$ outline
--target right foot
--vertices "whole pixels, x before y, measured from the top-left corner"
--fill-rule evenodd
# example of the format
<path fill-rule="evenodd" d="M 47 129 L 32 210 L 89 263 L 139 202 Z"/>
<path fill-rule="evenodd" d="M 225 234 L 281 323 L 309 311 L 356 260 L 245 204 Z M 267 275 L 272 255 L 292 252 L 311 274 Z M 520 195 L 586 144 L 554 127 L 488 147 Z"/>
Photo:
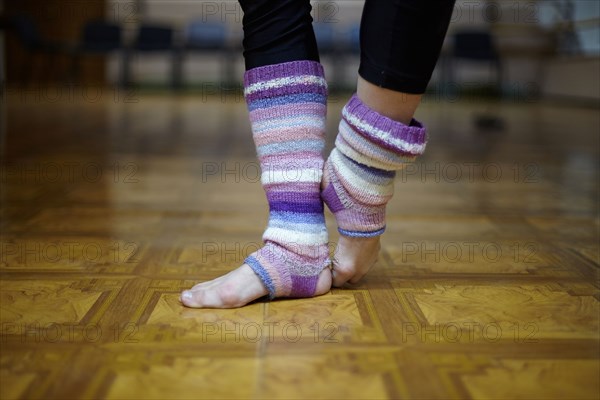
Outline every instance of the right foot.
<path fill-rule="evenodd" d="M 325 164 L 321 189 L 321 197 L 335 216 L 341 235 L 365 234 L 371 233 L 374 237 L 344 237 L 340 239 L 334 262 L 334 286 L 358 282 L 370 269 L 376 261 L 380 246 L 378 237 L 385 228 L 385 205 L 393 197 L 395 173 L 424 151 L 427 137 L 425 128 L 421 123 L 408 117 L 418 102 L 418 96 L 410 99 L 410 108 L 396 101 L 398 93 L 382 90 L 364 81 L 359 80 L 359 91 L 362 95 L 355 94 L 344 107 L 335 146 Z M 402 114 L 388 113 L 390 109 L 403 110 Z M 363 97 L 367 98 L 369 106 L 362 101 Z M 401 122 L 406 117 L 408 124 Z"/>
<path fill-rule="evenodd" d="M 355 284 L 359 282 L 373 266 L 377 260 L 380 248 L 380 236 L 363 238 L 361 237 L 351 237 L 341 235 L 333 258 L 333 287 L 340 287 L 347 283 Z"/>
<path fill-rule="evenodd" d="M 333 278 L 333 287 L 341 287 L 347 282 L 353 284 L 358 283 L 368 272 L 373 266 L 377 260 L 380 248 L 380 236 L 368 237 L 355 237 L 340 235 L 339 239 L 332 262 L 333 268 L 332 274 Z M 321 184 L 321 192 L 330 184 L 326 165 Z"/>

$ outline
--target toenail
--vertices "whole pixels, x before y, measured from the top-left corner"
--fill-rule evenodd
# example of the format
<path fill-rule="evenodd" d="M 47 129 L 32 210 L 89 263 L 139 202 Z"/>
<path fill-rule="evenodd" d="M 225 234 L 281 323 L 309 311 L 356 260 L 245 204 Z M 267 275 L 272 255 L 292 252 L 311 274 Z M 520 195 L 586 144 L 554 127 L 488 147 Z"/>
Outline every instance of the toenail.
<path fill-rule="evenodd" d="M 182 294 L 182 299 L 187 300 L 192 300 L 192 293 L 189 291 L 184 291 Z"/>

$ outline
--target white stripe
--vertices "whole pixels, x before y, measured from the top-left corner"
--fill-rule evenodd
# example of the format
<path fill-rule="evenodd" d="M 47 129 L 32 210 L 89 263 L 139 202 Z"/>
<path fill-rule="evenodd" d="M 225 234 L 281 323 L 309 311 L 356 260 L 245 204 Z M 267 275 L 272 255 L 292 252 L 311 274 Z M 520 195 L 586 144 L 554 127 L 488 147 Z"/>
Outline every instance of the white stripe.
<path fill-rule="evenodd" d="M 353 160 L 357 162 L 368 166 L 377 168 L 388 171 L 393 170 L 399 165 L 393 164 L 389 162 L 382 162 L 374 158 L 369 157 L 362 154 L 358 152 L 353 148 L 349 146 L 344 143 L 336 143 L 336 149 L 346 156 Z"/>
<path fill-rule="evenodd" d="M 271 219 L 269 222 L 269 227 L 287 230 L 293 232 L 316 233 L 320 233 L 323 229 L 323 223 L 300 223 L 292 222 L 284 220 L 275 220 Z"/>
<path fill-rule="evenodd" d="M 326 244 L 328 241 L 328 235 L 326 229 L 318 234 L 312 233 L 294 232 L 284 229 L 272 227 L 267 227 L 267 228 L 263 235 L 263 240 L 270 240 L 277 243 L 287 244 L 310 245 L 316 246 Z"/>
<path fill-rule="evenodd" d="M 345 120 L 342 120 L 339 127 L 340 131 L 340 135 L 344 140 L 336 140 L 335 145 L 343 154 L 355 161 L 365 165 L 389 171 L 397 170 L 403 167 L 405 163 L 412 161 L 417 157 L 414 155 L 397 154 L 387 149 L 380 146 L 374 147 L 372 142 L 363 136 L 355 132 Z M 368 150 L 369 154 L 362 154 Z M 355 150 L 357 148 L 362 151 Z"/>
<path fill-rule="evenodd" d="M 254 122 L 252 126 L 254 134 L 259 134 L 263 131 L 268 130 L 292 128 L 303 127 L 313 127 L 319 129 L 324 130 L 325 124 L 322 117 L 313 117 L 302 115 L 296 117 L 287 115 L 279 118 L 275 118 L 268 120 Z"/>
<path fill-rule="evenodd" d="M 327 85 L 325 80 L 323 77 L 312 75 L 301 75 L 297 76 L 294 76 L 274 79 L 266 81 L 254 83 L 245 88 L 244 93 L 246 96 L 259 91 L 267 90 L 272 88 L 286 86 L 300 83 L 305 84 L 318 84 L 324 87 Z"/>
<path fill-rule="evenodd" d="M 355 173 L 352 169 L 348 168 L 341 158 L 341 155 L 337 152 L 332 152 L 331 154 L 332 160 L 339 174 L 345 178 L 344 180 L 350 183 L 356 189 L 378 197 L 385 197 L 393 195 L 394 189 L 393 184 L 383 185 L 378 185 L 364 179 L 359 175 Z"/>
<path fill-rule="evenodd" d="M 264 171 L 261 176 L 261 180 L 262 184 L 287 183 L 320 183 L 322 178 L 322 170 L 312 169 L 292 169 L 290 170 L 276 170 Z"/>
<path fill-rule="evenodd" d="M 352 114 L 348 112 L 345 107 L 342 112 L 344 116 L 349 122 L 363 130 L 378 138 L 384 142 L 390 145 L 408 152 L 420 154 L 424 152 L 425 144 L 411 144 L 399 138 L 392 137 L 390 133 L 379 129 L 361 120 Z"/>

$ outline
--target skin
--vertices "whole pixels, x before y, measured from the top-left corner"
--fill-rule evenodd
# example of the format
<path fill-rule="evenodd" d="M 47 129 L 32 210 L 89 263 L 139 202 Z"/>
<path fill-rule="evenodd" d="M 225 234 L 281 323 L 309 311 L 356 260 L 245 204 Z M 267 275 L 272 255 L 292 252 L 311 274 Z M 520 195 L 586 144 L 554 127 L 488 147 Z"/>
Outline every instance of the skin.
<path fill-rule="evenodd" d="M 193 308 L 233 308 L 240 307 L 268 294 L 266 287 L 248 265 L 244 265 L 222 276 L 210 281 L 200 283 L 188 290 L 182 292 L 180 299 L 183 305 Z M 338 244 L 333 258 L 333 270 L 326 269 L 321 272 L 317 285 L 315 296 L 321 295 L 329 292 L 331 287 L 341 287 L 347 283 L 354 284 L 358 283 L 374 265 L 377 260 L 381 246 L 379 237 L 363 238 L 340 236 Z M 357 85 L 357 94 L 363 103 L 380 114 L 405 124 L 409 124 L 421 100 L 421 95 L 417 95 L 398 92 L 376 86 L 359 77 Z M 327 183 L 324 176 L 323 188 Z"/>
<path fill-rule="evenodd" d="M 371 109 L 386 117 L 405 124 L 409 124 L 421 100 L 422 95 L 399 92 L 377 86 L 359 77 L 357 84 L 357 94 L 360 100 Z"/>
<path fill-rule="evenodd" d="M 182 304 L 188 307 L 195 308 L 234 308 L 241 307 L 255 300 L 268 294 L 268 291 L 259 278 L 247 264 L 243 264 L 242 266 L 222 276 L 210 281 L 199 283 L 189 290 L 183 291 L 180 297 Z M 323 270 L 319 276 L 315 296 L 321 295 L 329 292 L 332 284 L 332 279 L 331 270 L 327 268 Z"/>

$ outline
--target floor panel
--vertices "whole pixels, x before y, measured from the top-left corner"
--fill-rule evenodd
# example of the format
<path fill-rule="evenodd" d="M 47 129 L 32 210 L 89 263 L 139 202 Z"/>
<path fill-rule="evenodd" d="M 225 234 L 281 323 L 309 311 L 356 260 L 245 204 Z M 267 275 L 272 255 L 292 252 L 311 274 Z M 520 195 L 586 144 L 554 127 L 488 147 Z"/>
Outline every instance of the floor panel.
<path fill-rule="evenodd" d="M 7 121 L 2 156 L 0 295 L 0 398 L 5 399 L 58 398 L 232 399 L 331 398 L 366 399 L 387 398 L 598 399 L 600 375 L 598 161 L 600 115 L 593 109 L 560 107 L 547 104 L 425 101 L 417 116 L 429 126 L 430 138 L 427 155 L 397 175 L 395 196 L 388 208 L 388 226 L 378 263 L 364 281 L 313 299 L 258 301 L 237 310 L 194 310 L 180 306 L 179 292 L 198 282 L 220 276 L 243 262 L 245 256 L 260 246 L 268 211 L 261 186 L 245 106 L 239 99 L 139 94 L 139 102 L 27 102 L 16 94 L 6 96 Z M 473 118 L 490 110 L 505 120 L 506 130 L 498 132 L 476 130 Z M 332 146 L 342 100 L 337 99 L 328 111 L 328 149 Z M 326 214 L 332 250 L 338 239 L 331 213 Z"/>

